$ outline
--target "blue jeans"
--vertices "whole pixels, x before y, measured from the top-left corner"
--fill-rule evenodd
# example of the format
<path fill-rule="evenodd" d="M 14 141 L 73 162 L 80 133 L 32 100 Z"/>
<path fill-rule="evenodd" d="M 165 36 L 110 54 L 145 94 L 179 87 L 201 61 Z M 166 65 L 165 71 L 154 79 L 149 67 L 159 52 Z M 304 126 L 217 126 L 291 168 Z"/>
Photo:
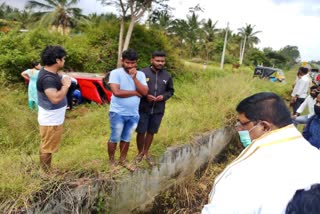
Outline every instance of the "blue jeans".
<path fill-rule="evenodd" d="M 139 115 L 133 116 L 124 116 L 114 112 L 109 112 L 110 123 L 111 133 L 110 138 L 110 142 L 115 143 L 122 141 L 126 142 L 130 142 L 132 135 L 133 131 L 136 129 L 139 119 Z"/>

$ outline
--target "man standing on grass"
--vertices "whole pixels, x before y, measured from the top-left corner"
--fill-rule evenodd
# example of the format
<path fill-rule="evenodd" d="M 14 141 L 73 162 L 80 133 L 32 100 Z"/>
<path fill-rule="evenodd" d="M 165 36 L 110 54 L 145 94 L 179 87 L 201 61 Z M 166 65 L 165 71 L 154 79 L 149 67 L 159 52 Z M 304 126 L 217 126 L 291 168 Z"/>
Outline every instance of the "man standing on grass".
<path fill-rule="evenodd" d="M 40 70 L 37 82 L 38 105 L 39 109 L 38 114 L 38 120 L 40 127 L 40 135 L 41 139 L 40 150 L 40 166 L 45 172 L 49 171 L 51 167 L 52 153 L 57 152 L 61 141 L 63 130 L 63 122 L 64 122 L 67 103 L 66 95 L 71 84 L 71 79 L 67 76 L 63 78 L 57 73 L 64 66 L 65 60 L 66 52 L 61 46 L 47 46 L 41 54 L 41 57 L 44 67 Z"/>
<path fill-rule="evenodd" d="M 115 153 L 118 141 L 120 144 L 120 159 L 119 164 L 131 171 L 135 171 L 135 167 L 128 162 L 126 158 L 129 147 L 129 145 L 133 132 L 137 126 L 139 119 L 139 114 L 138 110 L 140 101 L 140 97 L 147 95 L 148 89 L 145 76 L 142 71 L 137 71 L 137 64 L 138 56 L 137 52 L 131 49 L 128 49 L 122 53 L 122 67 L 111 71 L 109 81 L 110 86 L 113 93 L 111 99 L 109 116 L 110 120 L 111 135 L 107 144 L 109 158 L 109 162 L 112 167 L 115 166 Z"/>
<path fill-rule="evenodd" d="M 300 67 L 299 70 L 301 76 L 296 82 L 294 86 L 293 90 L 291 94 L 292 97 L 290 103 L 292 105 L 293 111 L 293 115 L 295 115 L 297 110 L 304 101 L 307 96 L 308 96 L 308 92 L 310 80 L 308 73 L 309 72 L 308 68 L 302 67 Z"/>
<path fill-rule="evenodd" d="M 166 53 L 162 51 L 155 51 L 152 55 L 151 62 L 151 66 L 143 69 L 142 70 L 146 76 L 147 81 L 149 89 L 147 96 L 142 98 L 140 103 L 139 110 L 140 117 L 137 129 L 136 128 L 137 136 L 137 145 L 139 154 L 135 157 L 136 162 L 140 162 L 144 156 L 149 165 L 153 167 L 154 163 L 149 153 L 149 150 L 153 140 L 153 136 L 157 133 L 162 119 L 165 111 L 165 103 L 174 93 L 173 82 L 170 74 L 164 69 Z"/>

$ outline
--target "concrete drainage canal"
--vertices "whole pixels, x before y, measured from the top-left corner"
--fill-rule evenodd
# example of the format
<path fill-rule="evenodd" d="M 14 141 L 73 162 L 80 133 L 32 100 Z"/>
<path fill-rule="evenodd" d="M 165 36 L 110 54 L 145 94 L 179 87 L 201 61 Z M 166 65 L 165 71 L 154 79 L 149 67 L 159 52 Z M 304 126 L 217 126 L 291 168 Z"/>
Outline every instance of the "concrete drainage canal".
<path fill-rule="evenodd" d="M 198 169 L 205 164 L 212 161 L 225 147 L 232 139 L 232 130 L 226 129 L 220 129 L 203 134 L 195 138 L 192 143 L 168 148 L 160 159 L 157 167 L 154 167 L 150 170 L 139 170 L 127 176 L 116 179 L 101 179 L 97 178 L 85 179 L 80 179 L 72 183 L 61 184 L 59 191 L 52 193 L 50 197 L 33 204 L 29 209 L 20 212 L 25 213 L 103 213 L 115 213 L 129 213 L 133 210 L 138 209 L 143 210 L 145 206 L 152 204 L 155 197 L 162 191 L 169 189 L 176 181 L 194 173 Z M 100 207 L 104 207 L 103 211 Z"/>

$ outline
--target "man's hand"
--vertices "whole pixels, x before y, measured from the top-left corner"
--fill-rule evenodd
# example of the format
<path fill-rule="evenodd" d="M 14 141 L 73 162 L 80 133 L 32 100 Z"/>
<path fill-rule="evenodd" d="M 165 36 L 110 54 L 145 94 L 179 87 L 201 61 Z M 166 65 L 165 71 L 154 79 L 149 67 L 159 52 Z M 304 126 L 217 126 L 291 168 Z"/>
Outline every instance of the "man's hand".
<path fill-rule="evenodd" d="M 163 95 L 158 95 L 160 96 L 157 96 L 155 101 L 157 102 L 161 101 L 165 100 L 164 99 Z"/>
<path fill-rule="evenodd" d="M 136 96 L 141 97 L 143 96 L 137 91 L 136 92 Z"/>
<path fill-rule="evenodd" d="M 294 121 L 297 117 L 297 115 L 292 115 L 291 117 Z"/>
<path fill-rule="evenodd" d="M 62 85 L 68 87 L 69 88 L 71 84 L 71 78 L 68 76 L 63 76 L 62 80 L 61 81 Z"/>
<path fill-rule="evenodd" d="M 130 68 L 132 69 L 128 70 L 129 73 L 134 80 L 136 78 L 137 70 L 136 68 Z"/>
<path fill-rule="evenodd" d="M 291 103 L 295 103 L 297 101 L 297 97 L 296 96 L 292 97 L 291 102 Z"/>
<path fill-rule="evenodd" d="M 156 101 L 156 97 L 152 95 L 148 94 L 147 96 L 147 100 L 148 102 L 152 102 Z"/>

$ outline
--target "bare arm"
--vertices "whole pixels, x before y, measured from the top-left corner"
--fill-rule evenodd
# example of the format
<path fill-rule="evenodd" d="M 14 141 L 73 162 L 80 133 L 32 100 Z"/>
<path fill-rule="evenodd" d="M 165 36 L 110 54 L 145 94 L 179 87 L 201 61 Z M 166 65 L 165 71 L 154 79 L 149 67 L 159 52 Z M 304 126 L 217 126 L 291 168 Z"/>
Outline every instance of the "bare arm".
<path fill-rule="evenodd" d="M 61 82 L 62 84 L 62 86 L 60 90 L 58 90 L 54 88 L 49 88 L 44 91 L 49 100 L 54 104 L 57 104 L 62 101 L 65 97 L 71 84 L 71 80 L 70 77 L 64 77 Z"/>
<path fill-rule="evenodd" d="M 24 70 L 21 74 L 21 76 L 25 79 L 29 80 L 30 78 L 28 74 L 27 75 L 25 71 Z"/>
<path fill-rule="evenodd" d="M 110 86 L 111 89 L 113 94 L 114 94 L 114 96 L 122 98 L 125 98 L 133 96 L 137 96 L 141 97 L 141 93 L 140 95 L 137 91 L 129 90 L 122 90 L 121 91 L 120 86 L 119 84 L 111 83 Z"/>
<path fill-rule="evenodd" d="M 148 93 L 148 86 L 144 85 L 135 77 L 133 79 L 136 86 L 137 92 L 143 96 L 146 96 Z"/>

